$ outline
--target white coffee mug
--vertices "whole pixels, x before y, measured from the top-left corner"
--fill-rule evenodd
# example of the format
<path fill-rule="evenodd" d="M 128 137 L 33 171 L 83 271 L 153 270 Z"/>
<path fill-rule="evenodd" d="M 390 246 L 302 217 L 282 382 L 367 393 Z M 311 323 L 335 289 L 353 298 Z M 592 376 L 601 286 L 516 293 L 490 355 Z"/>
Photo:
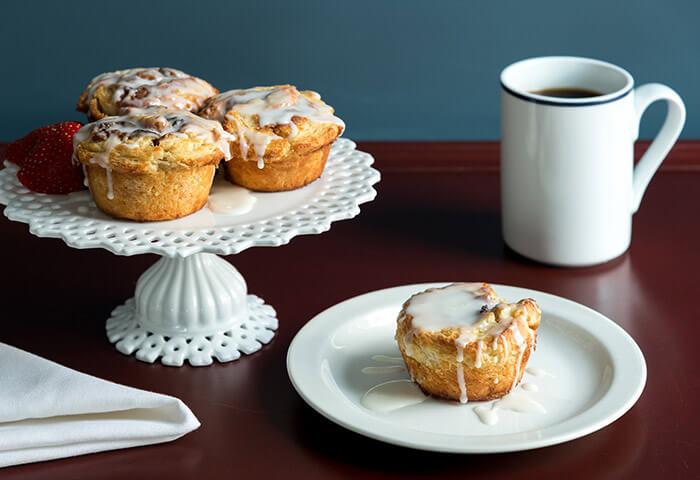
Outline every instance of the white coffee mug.
<path fill-rule="evenodd" d="M 632 76 L 622 68 L 602 61 L 576 57 L 541 57 L 520 61 L 505 68 L 501 74 L 501 172 L 503 233 L 506 244 L 522 255 L 541 262 L 565 266 L 583 266 L 606 262 L 624 253 L 630 245 L 632 216 L 637 210 L 649 181 L 677 139 L 685 122 L 685 107 L 677 93 L 667 86 L 654 83 L 635 88 Z M 635 168 L 633 157 L 633 149 L 643 111 L 656 100 L 665 100 L 668 105 L 668 114 L 661 130 Z M 551 88 L 590 89 L 602 95 L 585 98 L 559 98 L 532 93 Z"/>

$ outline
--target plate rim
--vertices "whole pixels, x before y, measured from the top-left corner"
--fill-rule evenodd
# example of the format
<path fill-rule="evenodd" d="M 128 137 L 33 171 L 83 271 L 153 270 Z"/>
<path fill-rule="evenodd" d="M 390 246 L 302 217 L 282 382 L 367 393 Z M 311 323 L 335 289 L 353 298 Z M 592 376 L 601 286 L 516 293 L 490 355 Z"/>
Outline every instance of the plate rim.
<path fill-rule="evenodd" d="M 527 291 L 528 295 L 542 298 L 578 309 L 587 316 L 592 316 L 601 324 L 615 333 L 617 340 L 623 340 L 628 353 L 636 357 L 634 362 L 620 362 L 620 352 L 609 349 L 609 337 L 602 337 L 570 319 L 565 319 L 592 335 L 610 356 L 610 360 L 616 370 L 621 366 L 637 373 L 635 378 L 623 378 L 614 372 L 609 386 L 601 398 L 590 407 L 576 415 L 556 424 L 543 428 L 539 431 L 555 430 L 551 435 L 532 440 L 517 440 L 501 445 L 484 445 L 464 444 L 441 445 L 392 437 L 335 416 L 309 394 L 300 383 L 300 374 L 295 372 L 294 357 L 304 337 L 326 318 L 333 314 L 333 310 L 368 301 L 367 297 L 380 297 L 392 291 L 401 290 L 412 290 L 416 293 L 425 289 L 443 286 L 454 282 L 427 282 L 395 286 L 366 292 L 349 298 L 330 306 L 314 316 L 297 331 L 288 348 L 286 359 L 287 373 L 292 385 L 304 402 L 327 419 L 351 431 L 376 440 L 395 445 L 414 449 L 447 453 L 500 453 L 529 450 L 559 444 L 583 437 L 601 429 L 617 420 L 629 410 L 639 399 L 646 385 L 647 375 L 646 361 L 640 348 L 631 336 L 619 325 L 603 314 L 585 305 L 551 293 L 518 286 L 493 283 L 489 284 L 497 291 L 503 288 Z M 556 433 L 556 427 L 575 421 L 586 414 L 597 413 L 594 408 L 604 400 L 610 404 L 609 395 L 615 385 L 618 389 L 625 386 L 626 397 L 622 400 L 615 398 L 606 415 L 572 429 Z M 461 436 L 435 433 L 431 435 L 455 439 Z M 497 436 L 517 436 L 517 434 L 501 434 Z M 349 320 L 337 323 L 336 328 L 345 323 Z"/>

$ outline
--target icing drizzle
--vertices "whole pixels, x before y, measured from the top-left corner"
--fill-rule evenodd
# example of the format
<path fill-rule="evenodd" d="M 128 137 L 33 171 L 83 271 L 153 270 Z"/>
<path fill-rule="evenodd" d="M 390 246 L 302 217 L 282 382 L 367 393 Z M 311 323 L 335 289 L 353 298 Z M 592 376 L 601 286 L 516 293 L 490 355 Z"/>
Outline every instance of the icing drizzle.
<path fill-rule="evenodd" d="M 164 106 L 174 109 L 194 111 L 200 108 L 204 100 L 216 94 L 217 90 L 204 80 L 189 75 L 179 70 L 168 68 L 134 68 L 112 72 L 104 73 L 92 79 L 87 89 L 87 104 L 91 102 L 98 87 L 113 88 L 112 101 L 118 108 L 120 114 L 123 110 L 133 108 L 144 108 L 152 106 Z"/>

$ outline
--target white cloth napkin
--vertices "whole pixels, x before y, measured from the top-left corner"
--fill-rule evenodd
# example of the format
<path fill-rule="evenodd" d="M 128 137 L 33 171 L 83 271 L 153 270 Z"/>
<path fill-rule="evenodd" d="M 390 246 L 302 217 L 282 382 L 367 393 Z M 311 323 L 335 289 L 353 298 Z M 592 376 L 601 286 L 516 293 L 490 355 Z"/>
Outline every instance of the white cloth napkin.
<path fill-rule="evenodd" d="M 0 342 L 0 467 L 47 460 L 103 451 L 171 441 L 199 427 L 199 422 L 186 405 L 177 398 L 127 387 L 84 374 Z"/>

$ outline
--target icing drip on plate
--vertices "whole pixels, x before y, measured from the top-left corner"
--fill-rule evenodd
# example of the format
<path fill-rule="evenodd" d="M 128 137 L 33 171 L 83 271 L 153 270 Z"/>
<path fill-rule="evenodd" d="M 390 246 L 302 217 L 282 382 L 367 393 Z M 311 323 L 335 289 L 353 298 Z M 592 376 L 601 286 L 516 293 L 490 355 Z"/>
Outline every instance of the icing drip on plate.
<path fill-rule="evenodd" d="M 369 375 L 379 375 L 395 373 L 402 373 L 406 371 L 405 365 L 402 357 L 394 357 L 383 355 L 373 355 L 371 358 L 373 361 L 386 364 L 381 366 L 371 366 L 362 368 L 361 373 Z"/>
<path fill-rule="evenodd" d="M 361 400 L 361 404 L 366 408 L 377 412 L 386 413 L 423 402 L 428 398 L 415 383 L 409 380 L 393 380 L 375 386 L 365 393 Z"/>
<path fill-rule="evenodd" d="M 241 158 L 247 159 L 250 148 L 254 151 L 258 168 L 264 168 L 264 156 L 268 145 L 274 139 L 283 138 L 273 133 L 260 132 L 253 128 L 247 127 L 241 119 L 255 117 L 260 128 L 278 125 L 287 125 L 292 130 L 287 138 L 292 139 L 298 132 L 298 126 L 293 122 L 294 117 L 302 117 L 318 123 L 329 123 L 339 125 L 344 129 L 344 122 L 334 115 L 332 107 L 320 101 L 320 96 L 315 92 L 308 91 L 300 92 L 294 86 L 285 85 L 273 87 L 257 87 L 249 89 L 232 90 L 216 95 L 207 101 L 200 113 L 204 117 L 223 122 L 228 119 L 235 125 L 239 140 Z"/>
<path fill-rule="evenodd" d="M 387 366 L 371 366 L 362 368 L 361 372 L 364 374 L 373 375 L 379 375 L 395 373 L 400 373 L 406 370 L 402 365 L 389 365 Z"/>
<path fill-rule="evenodd" d="M 536 384 L 527 382 L 521 384 L 521 388 L 526 391 L 538 392 L 539 388 Z"/>
<path fill-rule="evenodd" d="M 528 367 L 526 370 L 527 373 L 534 376 L 539 377 L 553 377 L 555 376 L 541 368 L 535 367 Z"/>
<path fill-rule="evenodd" d="M 487 425 L 493 425 L 499 422 L 498 410 L 508 410 L 519 413 L 546 413 L 545 407 L 525 393 L 528 392 L 538 392 L 541 388 L 530 380 L 519 385 L 520 390 L 511 392 L 500 399 L 487 403 L 482 403 L 474 407 L 474 411 L 481 422 Z M 539 368 L 534 367 L 526 368 L 526 373 L 536 377 L 554 377 L 554 376 Z"/>
<path fill-rule="evenodd" d="M 209 210 L 215 213 L 227 215 L 241 215 L 250 212 L 257 201 L 257 197 L 253 196 L 249 190 L 243 187 L 231 183 L 221 176 L 218 176 L 214 181 L 208 199 L 207 206 Z"/>
<path fill-rule="evenodd" d="M 370 358 L 377 362 L 386 363 L 394 365 L 404 365 L 404 361 L 402 357 L 396 357 L 384 355 L 374 355 Z"/>
<path fill-rule="evenodd" d="M 546 413 L 546 409 L 538 402 L 520 391 L 516 391 L 508 394 L 500 399 L 488 404 L 479 405 L 474 407 L 474 411 L 482 423 L 489 425 L 494 425 L 499 421 L 498 410 L 509 410 L 520 413 Z M 529 391 L 537 391 L 536 388 Z"/>

